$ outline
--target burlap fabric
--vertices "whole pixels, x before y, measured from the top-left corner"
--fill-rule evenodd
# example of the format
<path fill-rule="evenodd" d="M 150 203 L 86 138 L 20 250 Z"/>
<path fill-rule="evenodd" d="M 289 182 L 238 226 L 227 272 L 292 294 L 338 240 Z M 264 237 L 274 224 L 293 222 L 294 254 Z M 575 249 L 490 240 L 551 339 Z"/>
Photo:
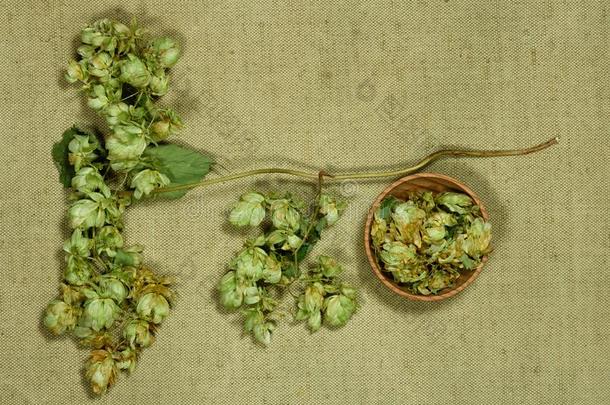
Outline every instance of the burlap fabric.
<path fill-rule="evenodd" d="M 3 1 L 0 14 L 0 108 L 1 162 L 0 229 L 2 281 L 0 285 L 0 404 L 168 403 L 195 404 L 601 404 L 610 402 L 608 251 L 610 78 L 608 2 L 601 1 L 483 1 L 461 0 L 292 2 L 288 1 Z M 362 308 L 345 328 L 310 335 L 302 325 L 280 324 L 269 349 L 260 348 L 242 335 L 238 317 L 220 311 L 212 290 L 246 236 L 227 225 L 226 212 L 242 191 L 254 189 L 293 191 L 306 197 L 314 191 L 310 184 L 279 176 L 245 180 L 194 191 L 180 201 L 143 203 L 127 211 L 127 241 L 146 245 L 146 258 L 157 270 L 178 275 L 180 299 L 132 377 L 123 377 L 105 398 L 93 401 L 79 373 L 87 354 L 67 338 L 49 338 L 40 327 L 42 309 L 56 294 L 63 263 L 60 247 L 68 233 L 65 217 L 67 203 L 50 156 L 51 147 L 70 124 L 101 125 L 74 88 L 64 84 L 61 72 L 74 50 L 76 35 L 85 23 L 104 16 L 126 19 L 133 14 L 156 33 L 171 33 L 182 42 L 185 55 L 174 70 L 172 91 L 163 101 L 178 108 L 187 124 L 178 141 L 209 152 L 222 164 L 219 173 L 269 166 L 344 171 L 402 167 L 441 146 L 488 148 L 524 147 L 560 135 L 560 145 L 531 157 L 440 161 L 428 170 L 454 176 L 473 188 L 488 207 L 495 230 L 495 250 L 479 279 L 463 293 L 443 303 L 412 303 L 393 295 L 373 277 L 364 255 L 362 236 L 365 215 L 371 201 L 391 180 L 336 184 L 333 189 L 351 203 L 343 219 L 326 233 L 314 253 L 334 253 L 348 268 L 348 278 L 361 289 Z"/>

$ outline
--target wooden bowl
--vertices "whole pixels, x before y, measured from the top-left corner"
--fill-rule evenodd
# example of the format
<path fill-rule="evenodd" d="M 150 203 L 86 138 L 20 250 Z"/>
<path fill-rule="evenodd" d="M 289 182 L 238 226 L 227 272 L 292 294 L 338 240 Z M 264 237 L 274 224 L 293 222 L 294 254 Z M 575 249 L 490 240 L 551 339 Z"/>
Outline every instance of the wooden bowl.
<path fill-rule="evenodd" d="M 431 191 L 435 193 L 450 191 L 463 193 L 469 195 L 476 205 L 480 207 L 482 217 L 487 221 L 489 217 L 488 213 L 477 195 L 469 188 L 457 180 L 445 175 L 433 173 L 419 173 L 404 177 L 393 183 L 380 193 L 372 205 L 369 211 L 364 231 L 365 250 L 370 264 L 375 275 L 380 279 L 382 283 L 395 293 L 411 300 L 422 301 L 439 301 L 453 296 L 464 289 L 474 281 L 480 273 L 488 258 L 484 256 L 479 266 L 472 270 L 464 270 L 453 286 L 439 291 L 437 295 L 424 295 L 412 294 L 399 284 L 394 281 L 391 274 L 381 270 L 373 248 L 370 233 L 374 215 L 382 200 L 389 195 L 404 200 L 408 199 L 408 193 L 414 191 Z"/>

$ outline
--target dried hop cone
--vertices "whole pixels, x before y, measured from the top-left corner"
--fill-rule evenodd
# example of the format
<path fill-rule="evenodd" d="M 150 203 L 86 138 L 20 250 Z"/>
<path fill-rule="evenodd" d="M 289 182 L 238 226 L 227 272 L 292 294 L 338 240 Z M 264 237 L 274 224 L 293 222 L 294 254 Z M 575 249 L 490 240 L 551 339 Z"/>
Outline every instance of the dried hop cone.
<path fill-rule="evenodd" d="M 90 381 L 93 392 L 97 394 L 105 393 L 108 387 L 115 383 L 117 372 L 117 365 L 113 357 L 112 353 L 106 350 L 94 350 L 91 354 L 86 367 L 86 378 Z"/>
<path fill-rule="evenodd" d="M 168 316 L 170 309 L 169 303 L 163 295 L 153 292 L 143 295 L 138 301 L 137 308 L 137 312 L 139 316 L 156 324 L 160 323 Z"/>
<path fill-rule="evenodd" d="M 62 333 L 67 330 L 73 329 L 76 324 L 78 316 L 78 309 L 71 306 L 60 300 L 53 300 L 47 307 L 44 319 L 44 323 L 48 330 L 57 335 Z"/>
<path fill-rule="evenodd" d="M 127 340 L 132 348 L 139 347 L 146 347 L 150 346 L 154 342 L 155 338 L 151 330 L 151 325 L 147 322 L 143 320 L 131 320 L 125 327 L 123 333 L 124 338 Z"/>

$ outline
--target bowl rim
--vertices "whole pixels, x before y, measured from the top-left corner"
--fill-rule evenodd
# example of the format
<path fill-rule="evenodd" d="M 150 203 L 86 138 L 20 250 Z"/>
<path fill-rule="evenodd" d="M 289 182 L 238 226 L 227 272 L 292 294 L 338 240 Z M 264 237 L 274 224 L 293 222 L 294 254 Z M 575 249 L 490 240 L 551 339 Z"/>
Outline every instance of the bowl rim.
<path fill-rule="evenodd" d="M 439 173 L 427 172 L 408 175 L 397 180 L 385 188 L 376 198 L 370 208 L 368 213 L 364 231 L 364 238 L 365 250 L 368 260 L 373 272 L 382 283 L 393 292 L 410 300 L 430 302 L 443 300 L 459 293 L 471 284 L 479 275 L 488 259 L 487 255 L 483 256 L 479 265 L 471 275 L 460 285 L 441 294 L 435 295 L 420 295 L 410 293 L 398 287 L 394 282 L 389 280 L 379 267 L 374 251 L 371 245 L 370 234 L 374 214 L 383 199 L 393 190 L 398 186 L 404 183 L 420 178 L 432 178 L 441 179 L 453 184 L 456 188 L 461 190 L 472 198 L 475 204 L 478 205 L 481 211 L 481 215 L 487 222 L 489 219 L 489 214 L 476 193 L 466 185 L 456 179 Z"/>

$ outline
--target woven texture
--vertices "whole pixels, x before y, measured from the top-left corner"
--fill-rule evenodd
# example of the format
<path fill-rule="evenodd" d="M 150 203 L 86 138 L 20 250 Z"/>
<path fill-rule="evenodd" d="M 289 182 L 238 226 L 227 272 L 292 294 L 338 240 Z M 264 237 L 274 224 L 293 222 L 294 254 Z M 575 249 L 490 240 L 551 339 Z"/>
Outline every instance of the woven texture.
<path fill-rule="evenodd" d="M 0 5 L 0 160 L 4 166 L 0 174 L 0 404 L 151 404 L 155 403 L 214 404 L 601 404 L 610 402 L 610 341 L 609 202 L 610 20 L 607 1 L 523 1 L 455 0 L 306 2 L 302 1 L 2 1 Z M 364 256 L 362 237 L 365 216 L 370 203 L 391 180 L 338 183 L 331 189 L 350 200 L 344 218 L 326 233 L 312 254 L 333 254 L 348 268 L 348 278 L 361 289 L 362 308 L 345 328 L 310 335 L 303 326 L 282 322 L 269 349 L 260 348 L 241 334 L 240 318 L 219 311 L 213 290 L 245 235 L 227 225 L 226 211 L 242 192 L 252 189 L 294 191 L 306 197 L 314 192 L 312 185 L 281 176 L 250 179 L 193 191 L 180 201 L 142 203 L 127 210 L 126 241 L 146 245 L 146 260 L 159 271 L 178 275 L 178 304 L 160 331 L 156 345 L 145 351 L 134 375 L 123 376 L 107 396 L 95 402 L 89 395 L 80 371 L 87 354 L 68 338 L 49 338 L 40 326 L 42 310 L 56 294 L 63 265 L 61 245 L 68 234 L 65 217 L 67 203 L 50 156 L 51 146 L 71 124 L 100 125 L 76 89 L 64 83 L 61 72 L 74 51 L 79 28 L 98 17 L 112 17 L 127 21 L 133 14 L 156 34 L 169 33 L 183 44 L 184 56 L 173 71 L 172 89 L 163 102 L 178 108 L 187 126 L 177 141 L 213 154 L 227 172 L 267 166 L 336 171 L 368 170 L 406 166 L 439 147 L 503 148 L 526 147 L 560 135 L 561 144 L 539 154 L 524 157 L 438 161 L 427 169 L 455 177 L 475 190 L 489 210 L 494 229 L 494 251 L 477 282 L 455 297 L 442 303 L 412 303 L 393 295 L 373 275 Z"/>

